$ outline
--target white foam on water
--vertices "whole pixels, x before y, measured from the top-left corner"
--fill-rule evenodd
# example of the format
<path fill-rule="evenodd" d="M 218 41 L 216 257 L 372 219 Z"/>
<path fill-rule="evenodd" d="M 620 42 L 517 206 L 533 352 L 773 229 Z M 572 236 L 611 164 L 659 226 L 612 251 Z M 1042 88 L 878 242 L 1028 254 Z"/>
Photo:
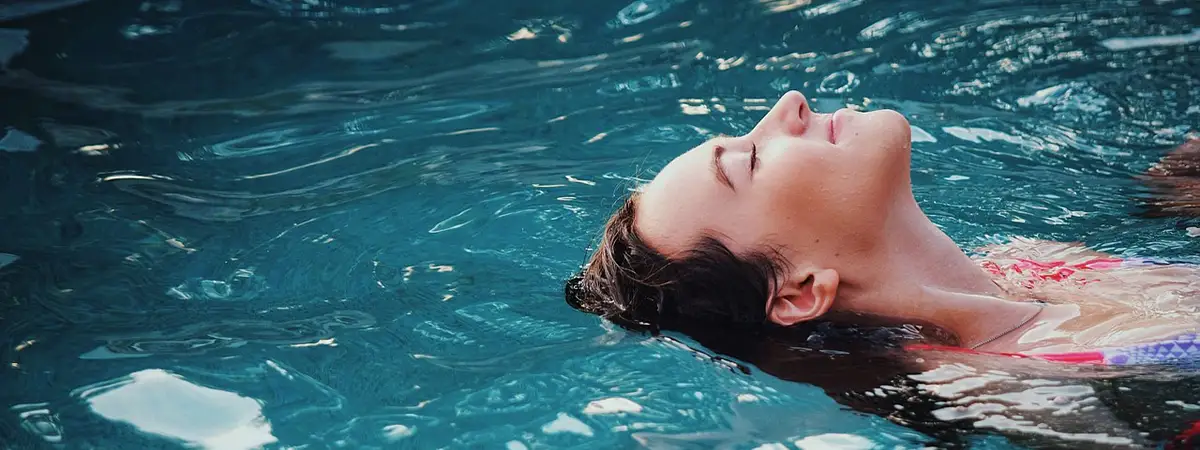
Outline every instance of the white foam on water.
<path fill-rule="evenodd" d="M 937 139 L 929 133 L 923 129 L 917 126 L 910 126 L 911 132 L 911 136 L 910 138 L 911 142 L 921 142 L 936 143 Z"/>
<path fill-rule="evenodd" d="M 803 450 L 859 450 L 872 449 L 876 447 L 875 442 L 863 437 L 849 434 L 835 433 L 828 433 L 819 435 L 806 437 L 794 442 L 794 445 Z"/>
<path fill-rule="evenodd" d="M 175 374 L 159 369 L 147 369 L 107 383 L 102 388 L 90 389 L 83 395 L 92 411 L 98 415 L 113 421 L 126 423 L 146 433 L 178 439 L 196 447 L 208 449 L 250 450 L 276 441 L 270 423 L 264 418 L 260 401 L 231 392 L 196 385 Z"/>
<path fill-rule="evenodd" d="M 600 415 L 624 413 L 638 413 L 642 412 L 643 408 L 640 404 L 628 399 L 620 397 L 612 397 L 593 401 L 588 404 L 583 411 L 584 414 L 591 415 Z"/>
<path fill-rule="evenodd" d="M 565 413 L 559 413 L 555 420 L 543 425 L 542 429 L 543 433 L 550 434 L 572 433 L 587 437 L 594 437 L 594 432 L 588 425 L 577 419 Z"/>
<path fill-rule="evenodd" d="M 412 436 L 416 432 L 413 428 L 400 424 L 396 424 L 383 427 L 384 437 L 390 441 L 395 441 Z"/>
<path fill-rule="evenodd" d="M 963 140 L 975 143 L 981 143 L 985 141 L 1002 141 L 1020 145 L 1024 144 L 1028 141 L 1022 138 L 998 131 L 984 128 L 972 127 L 954 127 L 944 127 L 943 131 L 953 136 Z"/>
<path fill-rule="evenodd" d="M 1122 37 L 1105 39 L 1099 44 L 1109 50 L 1116 51 L 1121 51 L 1138 49 L 1152 47 L 1167 47 L 1188 45 L 1193 43 L 1200 42 L 1200 28 L 1194 28 L 1190 33 L 1158 36 L 1132 37 Z"/>
<path fill-rule="evenodd" d="M 762 399 L 756 395 L 747 393 L 742 393 L 744 394 L 739 394 L 736 398 L 737 401 L 741 403 L 745 403 L 756 402 Z"/>

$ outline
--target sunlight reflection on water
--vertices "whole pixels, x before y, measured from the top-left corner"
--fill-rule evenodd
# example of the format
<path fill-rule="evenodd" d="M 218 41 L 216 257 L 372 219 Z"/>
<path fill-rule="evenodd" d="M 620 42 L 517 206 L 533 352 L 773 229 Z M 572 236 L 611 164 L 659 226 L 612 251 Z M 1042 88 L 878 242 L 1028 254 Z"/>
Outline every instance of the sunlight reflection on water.
<path fill-rule="evenodd" d="M 714 135 L 746 132 L 783 90 L 802 90 L 816 110 L 893 108 L 913 122 L 914 192 L 933 220 L 966 249 L 1016 235 L 1085 242 L 1113 254 L 1198 261 L 1195 221 L 1137 217 L 1138 175 L 1168 149 L 1195 135 L 1200 120 L 1196 12 L 1186 1 L 1124 2 L 1073 0 L 1055 4 L 840 0 L 522 2 L 490 8 L 462 1 L 254 0 L 217 4 L 159 0 L 116 6 L 103 2 L 61 0 L 0 5 L 0 89 L 13 106 L 0 109 L 0 208 L 6 226 L 0 240 L 0 382 L 9 417 L 0 419 L 0 440 L 35 445 L 117 448 L 180 444 L 213 448 L 437 447 L 700 446 L 731 444 L 762 448 L 882 445 L 908 447 L 957 439 L 985 448 L 1011 448 L 999 431 L 1068 446 L 1122 440 L 1126 434 L 1093 432 L 1089 406 L 1110 405 L 1121 427 L 1173 424 L 1196 413 L 1188 379 L 1097 383 L 1024 377 L 968 365 L 906 379 L 920 388 L 883 390 L 875 366 L 835 365 L 854 356 L 797 346 L 806 379 L 787 381 L 756 368 L 748 375 L 680 346 L 622 331 L 563 305 L 560 282 L 580 266 L 610 208 L 679 152 Z M 1151 392 L 1131 401 L 1118 387 Z"/>

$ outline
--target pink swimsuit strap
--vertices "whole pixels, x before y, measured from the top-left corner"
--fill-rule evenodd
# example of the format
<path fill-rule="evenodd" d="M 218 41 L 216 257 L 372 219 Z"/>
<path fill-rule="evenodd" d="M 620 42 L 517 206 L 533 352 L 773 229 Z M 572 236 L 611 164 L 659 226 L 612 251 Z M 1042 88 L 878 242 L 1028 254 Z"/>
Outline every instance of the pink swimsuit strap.
<path fill-rule="evenodd" d="M 1024 353 L 993 352 L 974 350 L 961 347 L 920 344 L 905 346 L 905 349 L 911 351 L 945 351 L 978 355 L 999 356 L 1027 359 L 1035 359 L 1055 362 L 1081 364 L 1107 364 L 1104 352 L 1099 351 L 1053 353 L 1023 354 Z"/>
<path fill-rule="evenodd" d="M 1120 267 L 1126 262 L 1119 258 L 1095 258 L 1078 263 L 1069 264 L 1062 260 L 1040 261 L 1018 258 L 1015 263 L 1002 266 L 993 261 L 985 261 L 980 265 L 992 274 L 1002 276 L 1008 271 L 1030 276 L 1043 281 L 1064 281 L 1079 271 L 1100 270 Z M 997 352 L 985 352 L 958 347 L 926 345 L 913 345 L 905 348 L 909 350 L 932 350 L 1020 358 L 1031 358 L 1057 362 L 1105 364 L 1105 354 L 1099 351 L 1039 354 L 1028 354 Z"/>

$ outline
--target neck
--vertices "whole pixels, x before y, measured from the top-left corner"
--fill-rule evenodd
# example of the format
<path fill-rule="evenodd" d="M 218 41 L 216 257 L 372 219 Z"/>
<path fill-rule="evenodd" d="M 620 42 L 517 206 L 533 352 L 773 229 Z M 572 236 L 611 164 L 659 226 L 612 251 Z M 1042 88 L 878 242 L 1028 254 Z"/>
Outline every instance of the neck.
<path fill-rule="evenodd" d="M 991 348 L 991 344 L 1003 342 L 1002 338 L 1017 334 L 1033 322 L 1043 309 L 1038 304 L 1017 302 L 989 295 L 970 294 L 926 286 L 923 295 L 919 300 L 924 306 L 909 313 L 905 320 L 910 322 L 931 324 L 954 335 L 956 339 L 955 345 L 967 348 Z"/>
<path fill-rule="evenodd" d="M 880 235 L 874 250 L 862 256 L 871 264 L 856 264 L 860 277 L 844 280 L 843 311 L 885 318 L 890 321 L 934 326 L 957 337 L 956 346 L 973 347 L 988 342 L 998 336 L 1012 333 L 1026 324 L 1041 309 L 1038 305 L 1009 300 L 1001 289 L 993 283 L 990 276 L 922 213 L 914 203 L 896 208 Z"/>

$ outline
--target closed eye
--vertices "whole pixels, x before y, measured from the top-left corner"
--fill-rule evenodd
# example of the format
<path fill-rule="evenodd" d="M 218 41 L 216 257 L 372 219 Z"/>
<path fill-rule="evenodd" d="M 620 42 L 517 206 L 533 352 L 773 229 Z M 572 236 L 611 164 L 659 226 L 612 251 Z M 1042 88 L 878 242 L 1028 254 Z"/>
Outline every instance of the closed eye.
<path fill-rule="evenodd" d="M 732 191 L 736 191 L 725 170 L 723 165 L 721 163 L 721 157 L 724 153 L 726 149 L 720 145 L 714 145 L 712 152 L 711 169 L 719 183 L 727 187 Z"/>
<path fill-rule="evenodd" d="M 757 167 L 758 162 L 756 145 L 751 141 L 750 162 L 750 171 L 752 175 Z"/>

